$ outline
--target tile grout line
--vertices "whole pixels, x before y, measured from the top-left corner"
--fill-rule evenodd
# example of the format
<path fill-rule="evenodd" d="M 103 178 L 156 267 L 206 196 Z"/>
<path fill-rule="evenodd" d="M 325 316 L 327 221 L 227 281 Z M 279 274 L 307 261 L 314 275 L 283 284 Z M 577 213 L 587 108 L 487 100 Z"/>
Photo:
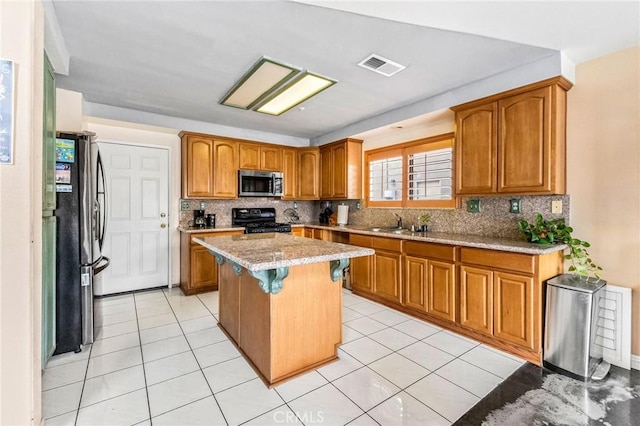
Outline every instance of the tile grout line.
<path fill-rule="evenodd" d="M 136 319 L 138 335 L 139 343 L 139 349 L 141 357 L 143 373 L 144 382 L 144 386 L 147 402 L 147 408 L 149 416 L 148 419 L 152 426 L 153 424 L 151 414 L 149 393 L 148 389 L 148 385 L 146 375 L 146 371 L 144 359 L 144 353 L 142 349 L 142 341 L 140 333 L 141 331 L 139 327 L 139 321 L 137 309 L 137 303 L 135 293 L 133 297 L 134 301 L 134 308 L 136 315 Z"/>

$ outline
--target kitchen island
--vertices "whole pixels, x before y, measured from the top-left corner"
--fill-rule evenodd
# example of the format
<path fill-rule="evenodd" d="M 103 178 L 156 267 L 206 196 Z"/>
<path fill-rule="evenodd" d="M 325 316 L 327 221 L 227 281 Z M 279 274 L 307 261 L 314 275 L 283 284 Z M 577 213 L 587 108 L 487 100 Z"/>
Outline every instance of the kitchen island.
<path fill-rule="evenodd" d="M 292 236 L 288 234 L 268 233 L 236 235 L 211 238 L 194 238 L 195 242 L 207 248 L 219 264 L 219 324 L 257 371 L 268 386 L 274 386 L 290 378 L 336 359 L 338 346 L 341 342 L 342 273 L 350 258 L 373 255 L 375 250 L 359 247 Z"/>

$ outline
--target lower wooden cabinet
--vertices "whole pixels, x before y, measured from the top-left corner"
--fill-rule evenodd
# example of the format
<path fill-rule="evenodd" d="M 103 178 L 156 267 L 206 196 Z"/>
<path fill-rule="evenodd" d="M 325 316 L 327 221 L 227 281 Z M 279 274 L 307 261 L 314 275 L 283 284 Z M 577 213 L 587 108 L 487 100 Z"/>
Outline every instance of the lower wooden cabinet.
<path fill-rule="evenodd" d="M 487 334 L 493 334 L 493 272 L 489 270 L 476 268 L 468 266 L 460 265 L 460 324 L 471 329 Z"/>
<path fill-rule="evenodd" d="M 371 293 L 372 289 L 372 280 L 373 256 L 365 256 L 350 259 L 350 283 L 352 287 L 356 292 L 367 293 Z M 349 234 L 349 244 L 361 247 L 372 248 L 372 244 L 371 237 L 363 235 L 353 234 Z"/>
<path fill-rule="evenodd" d="M 303 227 L 292 227 L 291 232 L 291 234 L 295 236 L 304 237 L 305 232 L 305 228 Z"/>
<path fill-rule="evenodd" d="M 398 304 L 402 303 L 403 294 L 402 275 L 402 240 L 389 238 L 376 237 L 372 237 L 372 247 L 375 251 L 373 258 L 373 271 L 372 275 L 373 283 L 372 290 L 374 295 Z"/>
<path fill-rule="evenodd" d="M 406 241 L 404 251 L 405 255 L 404 266 L 404 289 L 405 293 L 403 302 L 405 306 L 425 312 L 450 321 L 455 321 L 457 303 L 455 282 L 455 247 L 410 241 Z M 441 259 L 433 259 L 426 256 L 436 256 Z"/>
<path fill-rule="evenodd" d="M 535 314 L 536 310 L 535 286 L 533 277 L 500 272 L 495 272 L 494 277 L 493 287 L 494 303 L 494 336 L 502 340 L 522 346 L 530 349 L 534 349 L 536 337 L 536 332 L 538 319 Z"/>
<path fill-rule="evenodd" d="M 218 266 L 213 255 L 203 246 L 192 241 L 195 238 L 215 237 L 227 235 L 237 235 L 242 234 L 242 231 L 219 231 L 221 232 L 199 233 L 193 234 L 185 233 L 181 234 L 181 279 L 180 285 L 181 289 L 186 296 L 218 289 Z"/>

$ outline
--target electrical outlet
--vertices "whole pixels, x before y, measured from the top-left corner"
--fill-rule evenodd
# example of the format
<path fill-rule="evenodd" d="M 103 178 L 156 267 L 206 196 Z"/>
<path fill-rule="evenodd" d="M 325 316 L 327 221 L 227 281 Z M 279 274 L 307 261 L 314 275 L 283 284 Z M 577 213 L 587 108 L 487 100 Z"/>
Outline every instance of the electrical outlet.
<path fill-rule="evenodd" d="M 562 206 L 562 200 L 553 200 L 551 204 L 551 212 L 554 214 L 562 214 L 563 209 Z"/>
<path fill-rule="evenodd" d="M 180 203 L 180 207 L 182 211 L 185 211 L 190 210 L 190 202 L 188 201 L 181 201 Z"/>
<path fill-rule="evenodd" d="M 471 199 L 467 200 L 467 212 L 472 213 L 479 213 L 480 211 L 480 200 L 478 199 Z"/>
<path fill-rule="evenodd" d="M 517 213 L 515 214 L 521 213 L 521 199 L 517 199 L 513 198 L 515 199 L 510 199 L 510 212 L 513 213 Z"/>

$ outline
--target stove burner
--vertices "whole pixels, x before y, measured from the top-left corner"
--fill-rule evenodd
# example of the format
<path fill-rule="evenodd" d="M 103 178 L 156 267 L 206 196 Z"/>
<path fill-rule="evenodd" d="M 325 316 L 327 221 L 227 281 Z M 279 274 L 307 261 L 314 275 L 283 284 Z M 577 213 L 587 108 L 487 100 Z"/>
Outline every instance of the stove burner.
<path fill-rule="evenodd" d="M 291 225 L 286 223 L 278 223 L 274 221 L 276 214 L 274 208 L 264 208 L 238 209 L 234 208 L 232 211 L 232 224 L 234 225 L 245 226 L 245 234 L 277 232 L 286 233 L 291 233 Z"/>

